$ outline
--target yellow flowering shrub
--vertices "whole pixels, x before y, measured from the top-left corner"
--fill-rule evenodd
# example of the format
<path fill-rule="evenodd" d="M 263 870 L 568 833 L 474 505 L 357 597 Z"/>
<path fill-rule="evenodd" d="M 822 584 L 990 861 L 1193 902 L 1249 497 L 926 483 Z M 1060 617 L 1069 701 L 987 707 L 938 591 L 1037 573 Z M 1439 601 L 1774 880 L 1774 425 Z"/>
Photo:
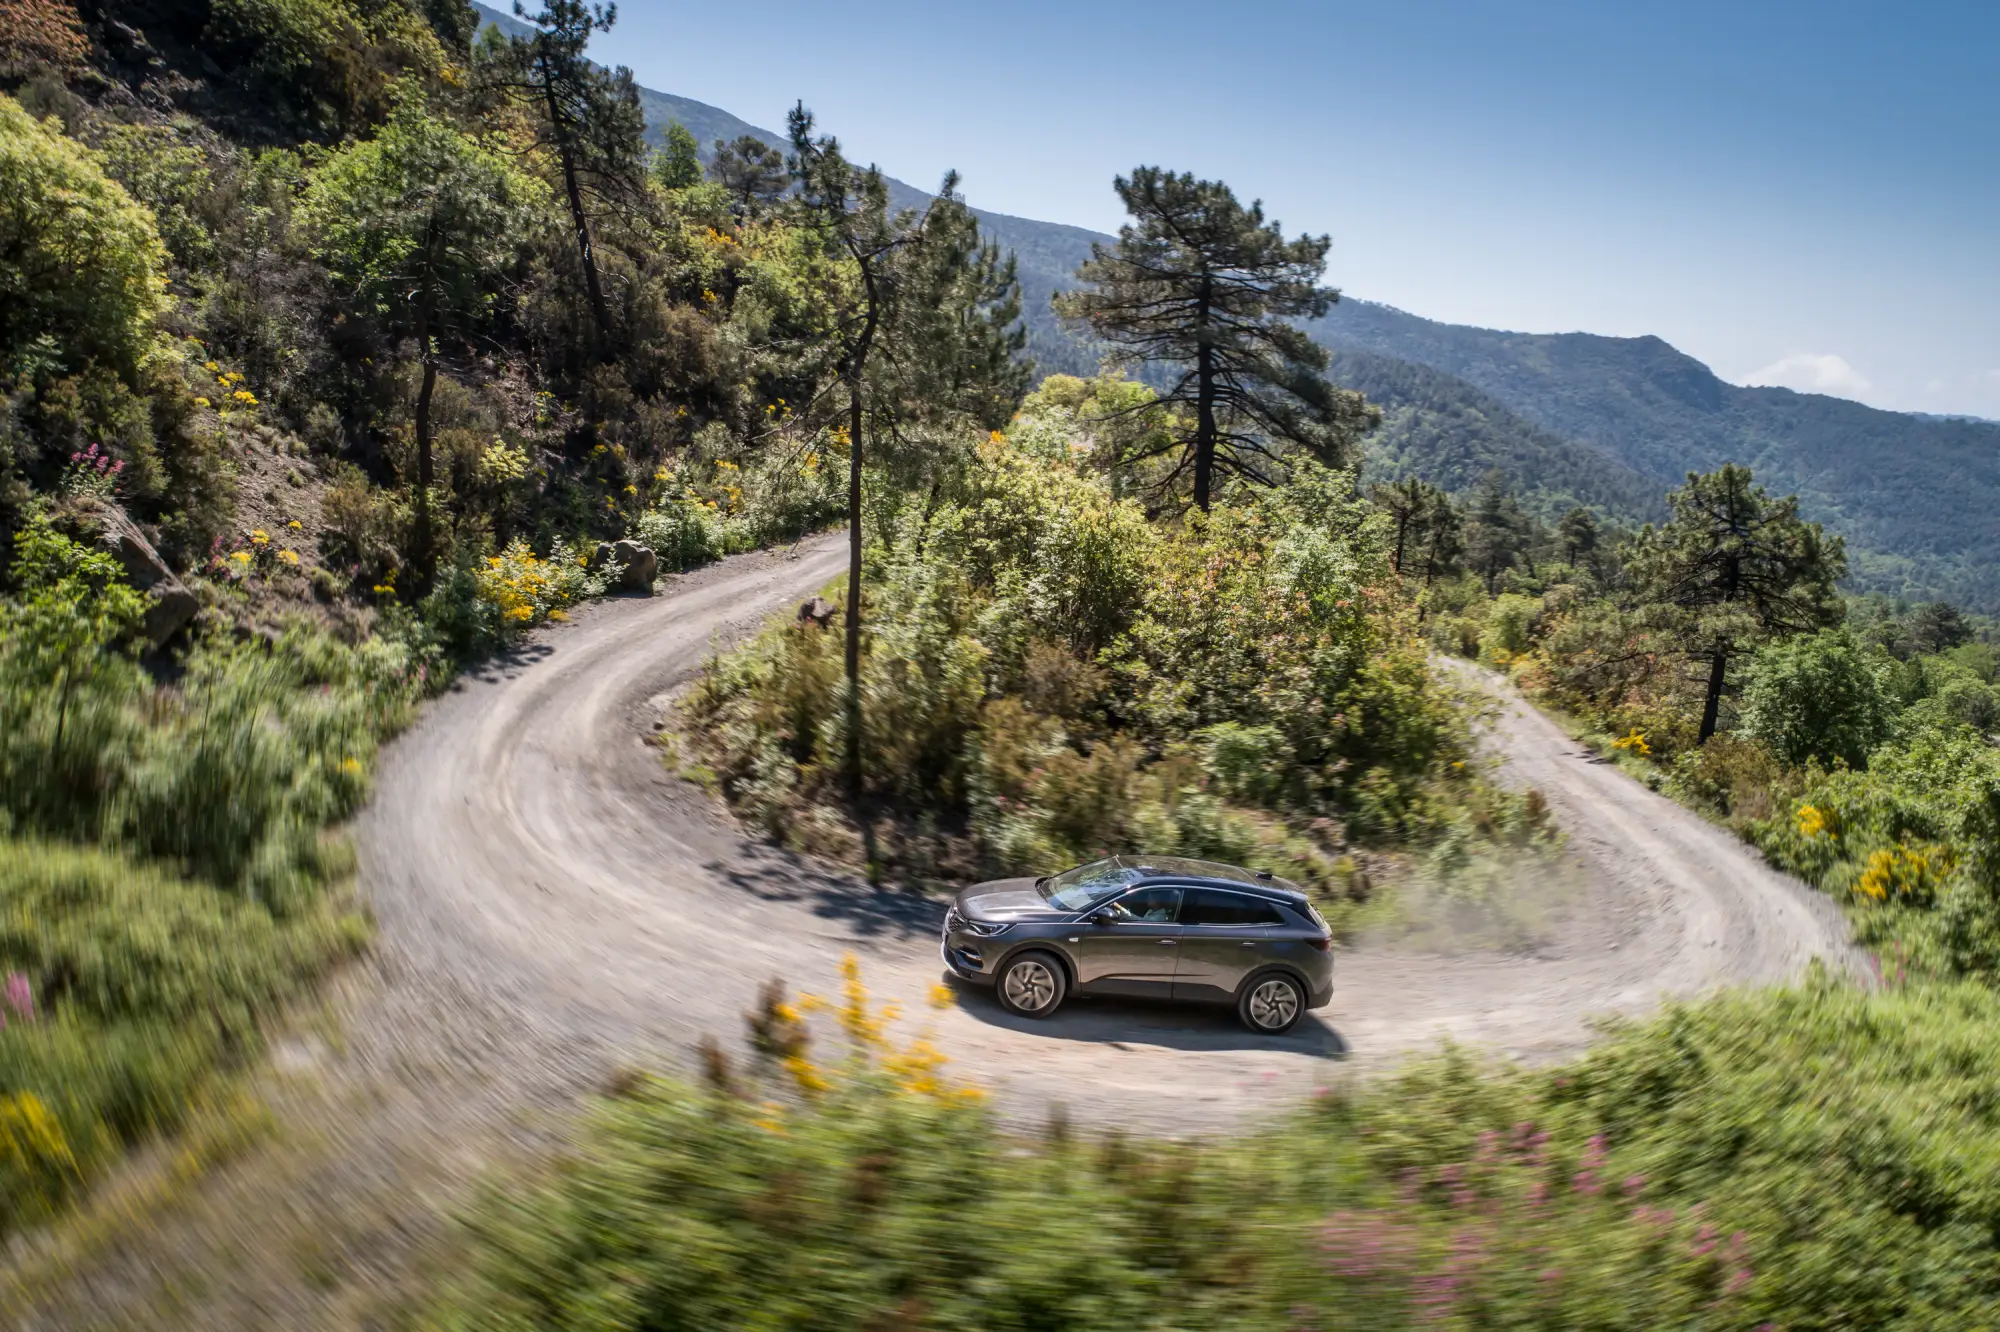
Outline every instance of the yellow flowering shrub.
<path fill-rule="evenodd" d="M 1877 902 L 1890 901 L 1923 906 L 1935 900 L 1943 882 L 1956 866 L 1956 858 L 1950 848 L 1941 845 L 1902 843 L 1873 851 L 1854 885 L 1855 894 Z"/>
<path fill-rule="evenodd" d="M 1643 756 L 1650 756 L 1652 752 L 1644 733 L 1635 728 L 1625 736 L 1612 742 L 1613 749 L 1630 751 Z"/>
<path fill-rule="evenodd" d="M 858 1078 L 884 1077 L 896 1091 L 940 1100 L 975 1101 L 983 1095 L 978 1089 L 952 1085 L 941 1073 L 949 1059 L 937 1047 L 928 1027 L 903 1044 L 891 1038 L 889 1028 L 903 1016 L 897 1004 L 874 1005 L 864 984 L 856 955 L 849 953 L 842 958 L 842 991 L 838 1002 L 806 993 L 785 1002 L 771 994 L 767 1013 L 752 1023 L 759 1033 L 759 1045 L 774 1057 L 800 1093 L 812 1100 Z M 812 1060 L 806 1016 L 816 1013 L 830 1013 L 847 1042 L 847 1058 L 840 1067 L 827 1067 Z M 952 1002 L 949 987 L 934 985 L 929 997 L 932 1008 L 941 1008 Z"/>
<path fill-rule="evenodd" d="M 602 580 L 588 572 L 585 559 L 558 539 L 547 558 L 537 557 L 524 541 L 516 540 L 499 555 L 489 557 L 477 580 L 478 597 L 496 607 L 505 628 L 522 629 L 547 620 L 553 613 L 602 591 Z"/>

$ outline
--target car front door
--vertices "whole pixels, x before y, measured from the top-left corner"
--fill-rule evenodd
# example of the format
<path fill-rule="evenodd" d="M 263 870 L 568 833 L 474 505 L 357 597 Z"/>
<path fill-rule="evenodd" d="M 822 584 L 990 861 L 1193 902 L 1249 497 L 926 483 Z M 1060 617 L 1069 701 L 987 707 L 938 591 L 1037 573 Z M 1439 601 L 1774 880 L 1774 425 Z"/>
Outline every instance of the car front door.
<path fill-rule="evenodd" d="M 1079 926 L 1079 987 L 1097 993 L 1166 998 L 1171 993 L 1181 928 L 1177 920 L 1183 891 L 1177 888 L 1152 886 L 1134 889 L 1097 909 L 1109 919 Z"/>
<path fill-rule="evenodd" d="M 1210 888 L 1192 887 L 1186 890 L 1179 919 L 1181 934 L 1175 951 L 1179 958 L 1173 990 L 1174 999 L 1225 1001 L 1234 996 L 1239 984 L 1265 957 L 1264 945 L 1273 929 L 1284 926 L 1284 917 L 1273 904 L 1251 895 Z"/>

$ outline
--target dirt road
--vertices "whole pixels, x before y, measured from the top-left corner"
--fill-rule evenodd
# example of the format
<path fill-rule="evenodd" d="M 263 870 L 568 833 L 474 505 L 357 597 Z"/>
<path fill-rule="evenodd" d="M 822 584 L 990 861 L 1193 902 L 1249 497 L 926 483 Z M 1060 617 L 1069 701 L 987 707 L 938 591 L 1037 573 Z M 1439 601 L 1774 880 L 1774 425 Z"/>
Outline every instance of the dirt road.
<path fill-rule="evenodd" d="M 658 596 L 592 605 L 507 661 L 465 679 L 390 750 L 359 833 L 364 891 L 380 921 L 376 961 L 345 1011 L 338 1039 L 300 1041 L 279 1052 L 269 1089 L 290 1132 L 209 1181 L 147 1240 L 98 1257 L 43 1310 L 38 1326 L 361 1326 L 437 1228 L 440 1208 L 490 1161 L 549 1131 L 535 1111 L 561 1111 L 621 1063 L 687 1064 L 692 1042 L 709 1033 L 735 1049 L 756 985 L 776 974 L 797 988 L 834 992 L 841 955 L 855 951 L 876 994 L 903 1004 L 906 1031 L 930 1023 L 956 1074 L 992 1086 L 1004 1114 L 1037 1122 L 1059 1103 L 1081 1124 L 1110 1118 L 1167 1132 L 1204 1130 L 1266 1112 L 1315 1084 L 1383 1066 L 1444 1036 L 1538 1060 L 1577 1050 L 1595 1013 L 1640 1013 L 1668 996 L 1790 977 L 1816 955 L 1847 961 L 1844 927 L 1831 903 L 1770 870 L 1731 837 L 1585 755 L 1544 717 L 1509 701 L 1491 734 L 1508 778 L 1539 787 L 1591 871 L 1589 892 L 1567 909 L 1534 955 L 1426 955 L 1363 947 L 1339 957 L 1334 1004 L 1281 1039 L 1255 1039 L 1224 1016 L 1117 1004 L 1077 1005 L 1047 1023 L 1016 1021 L 975 993 L 936 1013 L 923 1000 L 938 978 L 937 903 L 814 866 L 738 836 L 703 794 L 671 777 L 646 741 L 663 692 L 692 676 L 708 653 L 819 588 L 843 567 L 841 537 L 740 559 L 664 584 Z M 1506 697 L 1505 687 L 1465 667 L 1464 678 Z"/>

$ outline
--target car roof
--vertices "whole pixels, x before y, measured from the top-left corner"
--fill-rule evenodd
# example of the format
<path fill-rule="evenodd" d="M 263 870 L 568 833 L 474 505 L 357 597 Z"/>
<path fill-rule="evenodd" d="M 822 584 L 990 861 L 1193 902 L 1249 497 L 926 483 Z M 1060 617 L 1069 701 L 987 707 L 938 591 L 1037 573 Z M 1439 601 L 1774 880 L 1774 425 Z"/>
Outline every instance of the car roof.
<path fill-rule="evenodd" d="M 1307 900 L 1304 891 L 1291 881 L 1273 876 L 1260 876 L 1257 872 L 1229 864 L 1176 856 L 1155 856 L 1128 854 L 1114 857 L 1122 867 L 1137 871 L 1144 876 L 1140 882 L 1161 879 L 1180 881 L 1192 880 L 1280 899 L 1302 903 Z"/>

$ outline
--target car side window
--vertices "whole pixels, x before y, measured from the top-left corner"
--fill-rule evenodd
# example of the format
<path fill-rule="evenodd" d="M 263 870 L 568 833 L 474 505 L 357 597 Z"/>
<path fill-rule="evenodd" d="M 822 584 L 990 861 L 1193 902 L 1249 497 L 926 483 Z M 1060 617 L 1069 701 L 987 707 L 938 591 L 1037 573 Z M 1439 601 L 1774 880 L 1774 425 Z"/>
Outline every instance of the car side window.
<path fill-rule="evenodd" d="M 1184 925 L 1248 926 L 1277 926 L 1285 923 L 1282 915 L 1273 904 L 1246 895 L 1211 889 L 1196 888 L 1188 891 L 1179 922 Z"/>
<path fill-rule="evenodd" d="M 1181 902 L 1182 891 L 1174 888 L 1149 887 L 1130 892 L 1106 907 L 1118 922 L 1175 923 Z"/>

